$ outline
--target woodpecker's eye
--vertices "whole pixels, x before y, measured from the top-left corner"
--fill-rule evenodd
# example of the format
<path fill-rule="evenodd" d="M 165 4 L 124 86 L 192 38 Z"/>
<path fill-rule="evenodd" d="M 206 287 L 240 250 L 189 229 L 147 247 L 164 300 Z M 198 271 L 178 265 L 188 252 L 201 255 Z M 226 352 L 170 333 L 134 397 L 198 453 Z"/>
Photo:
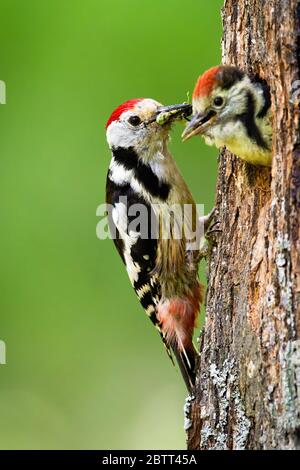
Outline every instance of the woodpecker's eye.
<path fill-rule="evenodd" d="M 214 101 L 214 105 L 217 107 L 221 107 L 223 105 L 224 101 L 222 97 L 220 96 L 216 96 L 218 97 L 215 97 Z"/>
<path fill-rule="evenodd" d="M 129 116 L 128 122 L 133 126 L 137 126 L 141 123 L 141 119 L 138 116 L 134 115 L 130 117 Z"/>

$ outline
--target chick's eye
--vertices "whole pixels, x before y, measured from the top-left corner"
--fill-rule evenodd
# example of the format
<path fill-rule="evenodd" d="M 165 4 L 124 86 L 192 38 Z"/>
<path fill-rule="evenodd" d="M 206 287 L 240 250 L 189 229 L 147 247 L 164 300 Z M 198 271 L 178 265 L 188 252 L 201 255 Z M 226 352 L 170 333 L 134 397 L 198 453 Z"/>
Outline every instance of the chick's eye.
<path fill-rule="evenodd" d="M 137 116 L 136 115 L 129 117 L 128 122 L 133 126 L 137 126 L 141 123 L 141 119 Z"/>
<path fill-rule="evenodd" d="M 217 107 L 221 107 L 223 105 L 224 101 L 222 97 L 220 96 L 216 96 L 218 97 L 215 97 L 214 101 L 214 105 Z"/>

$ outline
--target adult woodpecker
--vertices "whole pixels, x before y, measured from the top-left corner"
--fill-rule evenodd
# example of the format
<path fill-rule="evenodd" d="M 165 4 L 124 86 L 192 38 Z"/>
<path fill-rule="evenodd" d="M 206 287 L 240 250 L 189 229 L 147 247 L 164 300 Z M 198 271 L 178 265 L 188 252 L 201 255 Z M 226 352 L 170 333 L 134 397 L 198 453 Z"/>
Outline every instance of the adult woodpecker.
<path fill-rule="evenodd" d="M 269 90 L 265 82 L 249 76 L 239 69 L 233 66 L 220 65 L 207 70 L 197 81 L 193 94 L 193 117 L 184 131 L 182 136 L 184 141 L 195 135 L 203 135 L 206 143 L 218 147 L 226 146 L 230 151 L 249 163 L 256 165 L 270 166 L 272 161 L 272 142 L 271 103 Z"/>
<path fill-rule="evenodd" d="M 174 352 L 189 392 L 194 385 L 194 369 L 196 353 L 192 340 L 193 332 L 203 295 L 203 290 L 198 278 L 199 249 L 191 249 L 192 238 L 187 235 L 198 232 L 198 226 L 195 202 L 174 161 L 168 150 L 167 144 L 172 121 L 190 114 L 192 110 L 190 105 L 184 104 L 165 107 L 151 99 L 134 99 L 126 102 L 113 111 L 106 125 L 108 142 L 112 155 L 107 177 L 106 200 L 112 209 L 109 219 L 110 229 L 116 235 L 114 242 L 127 270 L 132 285 L 142 305 L 150 319 L 159 331 L 170 358 Z M 146 237 L 142 227 L 129 228 L 133 220 L 131 210 L 136 204 L 147 209 L 147 220 Z M 182 209 L 189 204 L 190 216 L 184 217 L 182 236 L 177 236 L 175 232 L 182 223 Z M 169 228 L 169 236 L 163 236 L 163 228 Z M 157 230 L 153 237 L 153 224 Z"/>

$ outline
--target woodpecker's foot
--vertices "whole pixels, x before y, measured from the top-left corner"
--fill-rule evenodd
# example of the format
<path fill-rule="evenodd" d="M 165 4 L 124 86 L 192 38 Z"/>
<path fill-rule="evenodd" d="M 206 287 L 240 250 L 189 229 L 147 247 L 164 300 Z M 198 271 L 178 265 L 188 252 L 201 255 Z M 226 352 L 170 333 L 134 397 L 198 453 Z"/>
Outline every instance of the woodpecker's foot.
<path fill-rule="evenodd" d="M 204 228 L 204 234 L 206 233 L 210 225 L 214 218 L 216 210 L 215 207 L 207 214 L 207 215 L 199 217 L 199 221 L 200 225 L 203 224 Z"/>
<path fill-rule="evenodd" d="M 209 226 L 206 232 L 205 236 L 207 248 L 207 252 L 206 256 L 208 257 L 210 255 L 212 247 L 217 244 L 217 239 L 218 235 L 222 232 L 220 220 L 216 219 L 209 225 Z M 215 217 L 215 212 L 214 215 Z"/>
<path fill-rule="evenodd" d="M 213 234 L 222 232 L 221 226 L 221 222 L 219 220 L 215 220 L 214 222 L 209 228 L 206 233 L 206 237 L 209 238 L 213 235 Z"/>
<path fill-rule="evenodd" d="M 207 232 L 206 235 L 207 242 L 208 248 L 208 252 L 207 256 L 209 257 L 211 253 L 212 248 L 217 245 L 218 241 L 218 237 L 221 232 L 222 232 L 221 225 L 219 220 L 216 220 L 210 227 Z"/>
<path fill-rule="evenodd" d="M 203 227 L 204 237 L 201 239 L 199 249 L 201 259 L 202 258 L 207 258 L 208 255 L 210 251 L 211 239 L 210 237 L 213 232 L 218 231 L 217 226 L 220 223 L 216 220 L 214 220 L 216 215 L 216 210 L 214 207 L 207 215 L 200 217 L 199 218 L 199 222 Z"/>

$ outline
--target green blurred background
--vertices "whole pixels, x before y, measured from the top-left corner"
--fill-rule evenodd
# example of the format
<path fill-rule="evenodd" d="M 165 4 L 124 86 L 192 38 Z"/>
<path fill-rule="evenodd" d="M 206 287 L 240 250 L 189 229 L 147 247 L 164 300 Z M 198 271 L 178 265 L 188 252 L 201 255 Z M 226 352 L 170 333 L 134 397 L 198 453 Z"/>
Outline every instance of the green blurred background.
<path fill-rule="evenodd" d="M 165 0 L 140 1 L 60 0 L 0 0 L 1 14 L 0 43 L 0 77 L 7 85 L 7 104 L 0 106 L 1 137 L 0 142 L 1 167 L 0 178 L 1 232 L 1 317 L 0 338 L 7 344 L 7 365 L 0 365 L 0 448 L 184 449 L 183 406 L 186 391 L 178 371 L 173 368 L 165 353 L 158 335 L 143 312 L 129 284 L 126 273 L 111 240 L 101 241 L 96 238 L 96 208 L 104 199 L 105 178 L 110 157 L 105 138 L 104 125 L 113 108 L 129 98 L 151 97 L 166 104 L 183 101 L 192 89 L 198 74 L 221 61 L 220 43 L 221 31 L 220 9 L 223 1 Z M 184 145 L 179 141 L 182 128 L 178 125 L 173 134 L 171 149 L 198 203 L 204 203 L 207 211 L 213 206 L 216 174 L 216 150 L 206 147 L 200 139 L 193 139 Z"/>

